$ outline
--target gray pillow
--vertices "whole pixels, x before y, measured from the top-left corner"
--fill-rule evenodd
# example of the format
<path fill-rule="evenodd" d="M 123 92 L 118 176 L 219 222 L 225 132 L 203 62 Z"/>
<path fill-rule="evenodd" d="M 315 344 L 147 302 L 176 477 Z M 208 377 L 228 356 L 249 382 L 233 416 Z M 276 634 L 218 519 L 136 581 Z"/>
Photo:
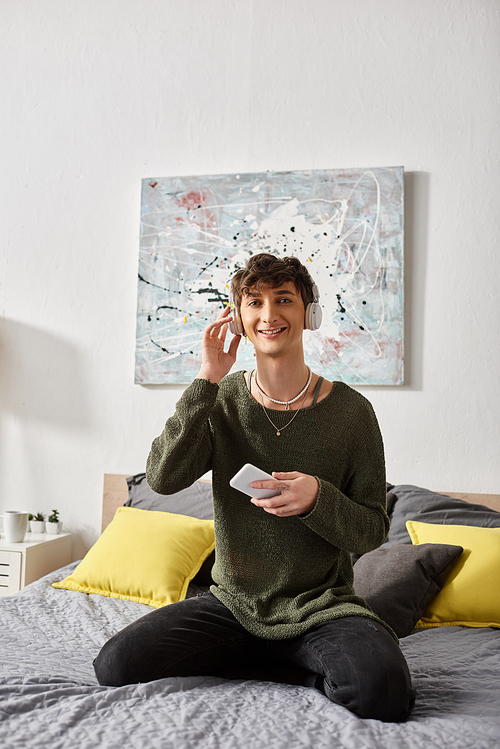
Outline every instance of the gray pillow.
<path fill-rule="evenodd" d="M 419 487 L 411 485 L 398 485 L 391 487 L 391 494 L 396 496 L 390 515 L 391 524 L 387 538 L 380 548 L 388 548 L 397 544 L 411 544 L 411 540 L 406 527 L 406 521 L 414 519 L 425 523 L 466 525 L 481 527 L 500 527 L 500 513 L 483 505 L 473 504 Z"/>
<path fill-rule="evenodd" d="M 212 484 L 198 481 L 191 486 L 171 495 L 160 495 L 153 491 L 147 483 L 145 472 L 127 478 L 129 498 L 125 505 L 141 509 L 167 512 L 185 515 L 202 519 L 213 519 Z"/>
<path fill-rule="evenodd" d="M 448 574 L 461 555 L 463 548 L 459 546 L 429 543 L 415 546 L 403 544 L 385 548 L 380 548 L 364 554 L 354 565 L 354 589 L 357 595 L 363 598 L 374 612 L 394 630 L 398 637 L 403 637 L 409 634 L 433 599 L 442 588 Z"/>

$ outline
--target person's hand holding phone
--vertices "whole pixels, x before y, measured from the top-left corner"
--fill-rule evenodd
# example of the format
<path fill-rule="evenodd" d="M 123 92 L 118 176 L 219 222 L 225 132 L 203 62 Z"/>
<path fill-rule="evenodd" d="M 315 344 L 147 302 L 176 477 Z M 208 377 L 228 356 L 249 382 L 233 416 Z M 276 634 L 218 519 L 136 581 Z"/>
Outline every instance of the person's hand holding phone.
<path fill-rule="evenodd" d="M 268 480 L 252 482 L 251 486 L 255 489 L 278 489 L 280 492 L 279 496 L 264 499 L 252 498 L 251 502 L 265 511 L 280 517 L 289 517 L 295 515 L 304 515 L 309 513 L 315 506 L 319 491 L 319 481 L 313 476 L 297 472 L 272 472 L 273 481 Z"/>
<path fill-rule="evenodd" d="M 250 464 L 245 464 L 231 480 L 230 485 L 251 497 L 251 502 L 256 506 L 271 514 L 284 517 L 307 514 L 312 510 L 316 502 L 319 490 L 319 483 L 315 477 L 298 472 L 275 472 L 268 474 Z"/>

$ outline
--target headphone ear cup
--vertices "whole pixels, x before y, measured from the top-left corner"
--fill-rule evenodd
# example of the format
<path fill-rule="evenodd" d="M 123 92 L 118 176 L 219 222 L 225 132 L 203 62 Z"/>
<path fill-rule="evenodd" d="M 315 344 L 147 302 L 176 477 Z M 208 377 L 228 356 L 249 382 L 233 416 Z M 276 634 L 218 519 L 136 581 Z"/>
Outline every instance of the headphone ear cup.
<path fill-rule="evenodd" d="M 232 312 L 233 320 L 229 324 L 229 328 L 230 332 L 234 335 L 244 335 L 243 327 L 240 316 L 234 306 Z"/>
<path fill-rule="evenodd" d="M 320 326 L 322 321 L 322 310 L 320 304 L 316 302 L 308 303 L 305 314 L 305 329 L 313 331 L 317 330 Z"/>
<path fill-rule="evenodd" d="M 233 319 L 229 324 L 229 331 L 234 335 L 244 335 L 244 330 L 240 315 L 234 303 L 233 293 L 230 290 L 229 297 L 229 304 L 231 308 L 231 315 Z"/>

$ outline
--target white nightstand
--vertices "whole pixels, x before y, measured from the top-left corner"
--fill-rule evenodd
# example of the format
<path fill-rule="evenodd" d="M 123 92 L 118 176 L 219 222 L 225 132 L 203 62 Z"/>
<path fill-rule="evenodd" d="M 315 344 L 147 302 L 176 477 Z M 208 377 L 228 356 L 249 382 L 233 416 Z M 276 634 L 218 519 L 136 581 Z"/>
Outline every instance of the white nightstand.
<path fill-rule="evenodd" d="M 0 596 L 10 595 L 43 576 L 71 562 L 71 534 L 67 533 L 55 534 L 41 534 L 27 533 L 23 543 L 7 543 L 3 534 L 0 541 Z"/>

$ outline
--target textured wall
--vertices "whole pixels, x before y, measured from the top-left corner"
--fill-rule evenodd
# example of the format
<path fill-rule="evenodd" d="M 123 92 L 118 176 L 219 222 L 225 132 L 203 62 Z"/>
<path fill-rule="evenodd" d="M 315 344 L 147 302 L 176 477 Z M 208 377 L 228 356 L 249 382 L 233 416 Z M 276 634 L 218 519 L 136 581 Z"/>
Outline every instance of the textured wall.
<path fill-rule="evenodd" d="M 3 0 L 0 7 L 1 135 L 0 396 L 0 509 L 59 510 L 67 527 L 79 535 L 74 554 L 79 557 L 98 533 L 103 472 L 142 471 L 151 441 L 175 406 L 181 387 L 143 387 L 133 384 L 140 189 L 142 177 L 251 171 L 404 165 L 406 173 L 406 385 L 399 388 L 362 388 L 376 408 L 385 438 L 389 479 L 451 490 L 499 492 L 498 427 L 500 419 L 498 321 L 499 298 L 498 203 L 500 24 L 497 0 L 418 1 L 384 0 L 210 0 L 43 0 Z"/>

